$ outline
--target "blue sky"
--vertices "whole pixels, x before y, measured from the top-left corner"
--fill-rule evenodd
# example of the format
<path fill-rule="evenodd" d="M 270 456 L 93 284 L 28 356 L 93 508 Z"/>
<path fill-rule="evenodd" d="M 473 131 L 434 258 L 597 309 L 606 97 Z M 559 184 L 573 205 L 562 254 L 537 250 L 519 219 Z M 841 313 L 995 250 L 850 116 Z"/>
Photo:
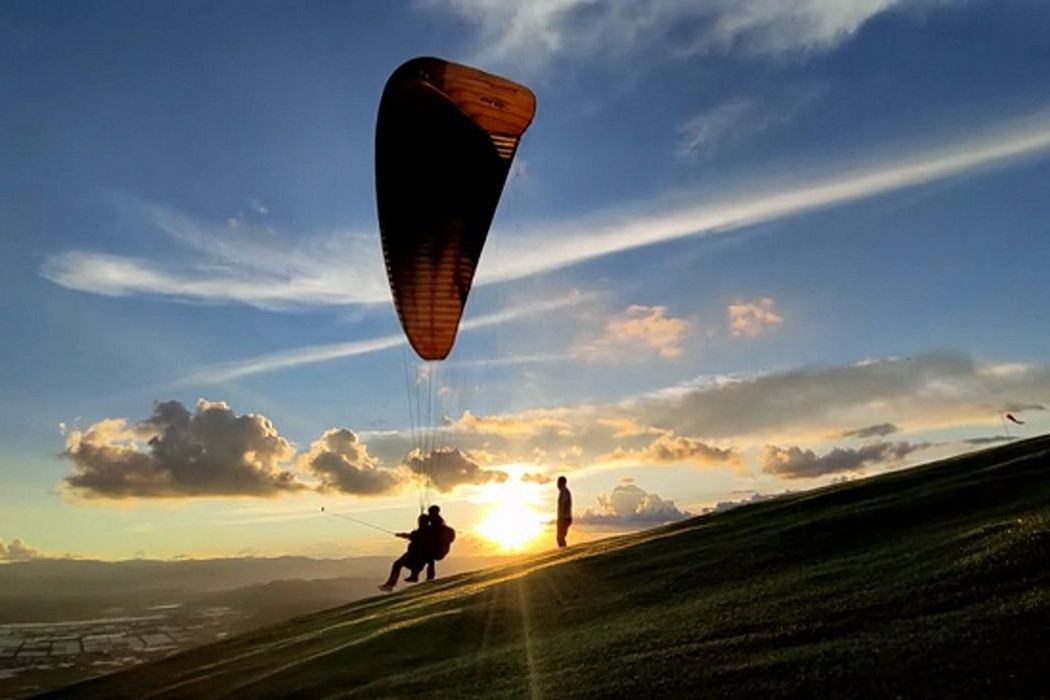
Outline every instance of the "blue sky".
<path fill-rule="evenodd" d="M 404 384 L 405 354 L 385 286 L 374 211 L 373 134 L 379 92 L 392 69 L 414 55 L 434 55 L 475 65 L 530 85 L 539 105 L 502 198 L 455 353 L 434 379 L 451 422 L 440 438 L 472 464 L 441 498 L 467 528 L 499 499 L 497 474 L 571 475 L 582 528 L 635 527 L 733 499 L 828 483 L 975 447 L 965 440 L 1005 435 L 1004 411 L 1028 421 L 1010 435 L 1042 433 L 1050 390 L 1045 272 L 1050 253 L 1050 76 L 1050 9 L 1042 2 L 811 0 L 788 7 L 775 1 L 633 2 L 430 0 L 410 3 L 6 4 L 0 12 L 0 256 L 0 387 L 0 540 L 19 538 L 42 553 L 108 557 L 300 552 L 330 555 L 391 549 L 368 532 L 336 532 L 313 516 L 319 503 L 334 503 L 398 527 L 411 518 L 417 495 L 399 459 L 413 443 Z M 147 440 L 170 423 L 148 420 L 156 402 L 179 401 L 189 418 L 171 449 L 197 445 L 234 458 L 189 490 L 168 484 L 178 467 L 152 452 Z M 318 455 L 338 462 L 340 483 L 325 482 Z M 546 505 L 551 486 L 532 484 L 527 498 Z M 244 469 L 251 487 L 235 489 L 226 469 Z M 139 486 L 113 486 L 112 475 L 139 477 Z M 207 406 L 221 427 L 204 430 Z M 285 472 L 297 488 L 272 485 Z"/>

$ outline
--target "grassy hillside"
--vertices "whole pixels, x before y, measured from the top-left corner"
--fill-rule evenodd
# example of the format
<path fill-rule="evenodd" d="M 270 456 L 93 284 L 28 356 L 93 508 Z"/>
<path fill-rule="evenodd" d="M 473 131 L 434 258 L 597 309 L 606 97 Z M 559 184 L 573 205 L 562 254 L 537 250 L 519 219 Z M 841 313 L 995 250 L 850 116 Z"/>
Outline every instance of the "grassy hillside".
<path fill-rule="evenodd" d="M 775 500 L 650 531 L 539 556 L 518 565 L 479 572 L 326 611 L 62 691 L 71 697 L 376 696 L 427 694 L 442 696 L 633 697 L 803 693 L 817 695 L 1036 695 L 1050 690 L 1050 437 L 1042 437 L 875 478 Z"/>

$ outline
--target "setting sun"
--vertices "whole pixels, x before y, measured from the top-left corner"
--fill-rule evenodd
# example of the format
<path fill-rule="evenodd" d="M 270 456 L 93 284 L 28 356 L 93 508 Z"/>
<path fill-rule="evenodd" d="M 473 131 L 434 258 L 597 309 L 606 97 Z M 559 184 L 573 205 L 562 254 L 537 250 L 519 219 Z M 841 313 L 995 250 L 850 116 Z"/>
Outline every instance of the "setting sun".
<path fill-rule="evenodd" d="M 545 522 L 550 518 L 540 510 L 540 493 L 534 484 L 527 484 L 515 479 L 503 483 L 490 485 L 485 489 L 484 502 L 491 504 L 479 523 L 475 526 L 475 531 L 485 539 L 494 544 L 502 551 L 523 551 L 533 545 L 543 532 Z"/>

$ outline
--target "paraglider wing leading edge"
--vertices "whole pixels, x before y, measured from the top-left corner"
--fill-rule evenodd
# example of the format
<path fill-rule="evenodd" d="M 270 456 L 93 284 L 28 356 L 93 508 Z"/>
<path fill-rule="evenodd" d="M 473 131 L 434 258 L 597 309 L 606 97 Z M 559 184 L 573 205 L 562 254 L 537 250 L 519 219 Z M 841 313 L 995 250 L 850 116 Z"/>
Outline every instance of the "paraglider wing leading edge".
<path fill-rule="evenodd" d="M 451 351 L 485 240 L 520 138 L 534 117 L 535 97 L 528 88 L 479 70 L 433 58 L 415 58 L 400 66 L 390 77 L 381 97 L 376 130 L 375 162 L 378 217 L 387 274 L 399 319 L 413 349 L 424 360 L 443 360 Z"/>

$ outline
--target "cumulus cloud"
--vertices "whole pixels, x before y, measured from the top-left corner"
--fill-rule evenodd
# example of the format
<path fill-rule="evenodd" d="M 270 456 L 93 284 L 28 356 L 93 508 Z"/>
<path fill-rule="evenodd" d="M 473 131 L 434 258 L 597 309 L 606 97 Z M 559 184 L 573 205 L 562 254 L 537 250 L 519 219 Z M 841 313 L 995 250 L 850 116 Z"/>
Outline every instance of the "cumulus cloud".
<path fill-rule="evenodd" d="M 718 463 L 737 463 L 739 459 L 732 449 L 715 447 L 696 439 L 683 436 L 675 436 L 671 434 L 665 434 L 658 438 L 645 449 L 654 461 L 662 462 L 685 461 L 693 461 L 705 464 Z"/>
<path fill-rule="evenodd" d="M 550 483 L 549 468 L 572 469 L 599 455 L 596 445 L 609 450 L 596 436 L 615 432 L 616 427 L 565 421 L 556 416 L 570 409 L 511 416 L 474 416 L 470 414 L 441 428 L 442 437 L 458 447 L 440 448 L 424 454 L 413 448 L 413 436 L 407 431 L 374 431 L 363 435 L 346 428 L 330 428 L 298 454 L 265 417 L 253 414 L 237 415 L 225 403 L 200 400 L 192 413 L 175 400 L 156 405 L 150 417 L 134 423 L 122 418 L 103 419 L 83 430 L 69 430 L 64 455 L 74 467 L 63 483 L 75 493 L 88 498 L 168 498 L 222 496 L 270 496 L 290 492 L 335 492 L 365 497 L 391 495 L 423 477 L 444 494 L 460 486 L 506 481 L 510 476 L 497 465 L 513 462 L 536 464 L 521 480 L 541 484 Z M 585 442 L 586 448 L 571 442 L 576 436 Z M 695 447 L 690 459 L 699 459 L 702 453 Z"/>
<path fill-rule="evenodd" d="M 842 438 L 863 438 L 882 437 L 900 431 L 899 426 L 889 422 L 884 422 L 860 428 L 844 431 L 838 435 Z"/>
<path fill-rule="evenodd" d="M 73 430 L 67 434 L 64 456 L 73 463 L 73 473 L 65 478 L 65 485 L 87 498 L 172 498 L 192 496 L 271 496 L 305 488 L 290 471 L 279 468 L 295 454 L 293 448 L 264 416 L 253 414 L 237 415 L 227 404 L 200 399 L 192 413 L 177 401 L 158 403 L 148 418 L 132 425 L 125 420 L 112 418 L 99 421 L 83 431 Z"/>
<path fill-rule="evenodd" d="M 691 516 L 692 514 L 677 507 L 672 500 L 665 500 L 656 494 L 647 492 L 629 480 L 618 485 L 607 495 L 600 495 L 593 507 L 588 507 L 576 520 L 583 524 L 612 526 L 619 525 L 650 525 L 680 520 Z"/>
<path fill-rule="evenodd" d="M 506 481 L 508 477 L 507 472 L 484 469 L 474 460 L 457 448 L 438 448 L 424 455 L 416 451 L 407 456 L 405 464 L 411 471 L 429 481 L 438 491 L 445 493 L 462 484 L 481 484 Z"/>
<path fill-rule="evenodd" d="M 667 308 L 663 306 L 652 306 L 632 305 L 606 322 L 602 333 L 594 338 L 582 341 L 575 346 L 573 355 L 588 360 L 613 360 L 657 356 L 664 359 L 675 359 L 683 353 L 682 343 L 690 328 L 690 323 L 684 319 L 667 316 Z"/>
<path fill-rule="evenodd" d="M 44 554 L 39 550 L 28 546 L 19 538 L 13 538 L 10 543 L 5 545 L 4 541 L 0 538 L 0 561 L 27 561 L 37 559 L 46 558 Z"/>
<path fill-rule="evenodd" d="M 394 492 L 404 483 L 406 475 L 396 470 L 382 468 L 368 452 L 367 447 L 352 430 L 332 428 L 326 431 L 298 460 L 300 469 L 317 477 L 319 481 L 318 491 L 335 491 L 348 494 L 371 496 Z"/>
<path fill-rule="evenodd" d="M 634 450 L 619 448 L 600 459 L 610 461 L 628 461 L 651 464 L 688 462 L 704 466 L 731 465 L 740 465 L 741 461 L 739 455 L 731 448 L 719 448 L 697 439 L 684 436 L 677 436 L 669 432 L 659 436 L 644 448 Z"/>
<path fill-rule="evenodd" d="M 793 446 L 786 449 L 770 445 L 766 446 L 761 457 L 764 472 L 790 479 L 811 478 L 842 472 L 860 471 L 868 466 L 898 462 L 913 452 L 928 447 L 928 443 L 886 442 L 874 442 L 858 448 L 836 448 L 823 455 L 818 455 L 814 451 Z"/>
<path fill-rule="evenodd" d="M 755 338 L 772 328 L 783 323 L 783 318 L 773 310 L 774 302 L 771 298 L 763 298 L 750 301 L 738 301 L 730 304 L 727 309 L 732 336 Z"/>

